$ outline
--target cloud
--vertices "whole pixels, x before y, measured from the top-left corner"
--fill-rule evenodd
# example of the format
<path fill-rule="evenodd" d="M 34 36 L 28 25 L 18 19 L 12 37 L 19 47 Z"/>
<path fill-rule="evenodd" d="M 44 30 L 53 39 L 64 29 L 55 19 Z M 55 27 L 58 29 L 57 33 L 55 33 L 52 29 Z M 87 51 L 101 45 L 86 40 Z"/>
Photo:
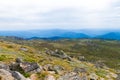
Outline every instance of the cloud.
<path fill-rule="evenodd" d="M 71 29 L 83 29 L 92 28 L 96 29 L 113 28 L 113 25 L 115 29 L 119 28 L 120 30 L 120 5 L 119 0 L 79 0 L 0 0 L 0 30 L 4 30 L 9 29 L 9 30 L 28 29 L 46 29 L 50 28 Z"/>

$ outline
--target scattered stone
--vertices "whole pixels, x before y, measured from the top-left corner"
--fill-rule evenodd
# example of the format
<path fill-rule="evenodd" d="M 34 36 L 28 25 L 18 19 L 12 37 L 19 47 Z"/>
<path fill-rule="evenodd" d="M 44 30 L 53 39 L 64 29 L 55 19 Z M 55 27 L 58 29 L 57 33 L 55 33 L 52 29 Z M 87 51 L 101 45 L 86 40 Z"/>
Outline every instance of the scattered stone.
<path fill-rule="evenodd" d="M 85 57 L 83 56 L 79 56 L 78 59 L 80 61 L 86 61 Z"/>
<path fill-rule="evenodd" d="M 98 68 L 106 68 L 106 66 L 103 62 L 99 61 L 95 63 L 95 67 Z"/>
<path fill-rule="evenodd" d="M 53 65 L 49 64 L 46 64 L 48 65 L 43 66 L 43 70 L 48 71 L 53 71 L 57 74 L 61 74 L 62 72 L 63 69 L 64 71 L 64 68 L 58 65 L 51 66 Z"/>
<path fill-rule="evenodd" d="M 50 75 L 47 75 L 44 80 L 56 80 L 54 76 Z"/>
<path fill-rule="evenodd" d="M 46 71 L 50 74 L 56 74 L 56 72 L 54 71 Z"/>
<path fill-rule="evenodd" d="M 77 67 L 73 70 L 75 73 L 87 73 L 87 70 L 85 68 L 81 68 Z"/>
<path fill-rule="evenodd" d="M 29 50 L 27 48 L 23 47 L 21 47 L 20 50 L 23 51 L 27 52 Z"/>

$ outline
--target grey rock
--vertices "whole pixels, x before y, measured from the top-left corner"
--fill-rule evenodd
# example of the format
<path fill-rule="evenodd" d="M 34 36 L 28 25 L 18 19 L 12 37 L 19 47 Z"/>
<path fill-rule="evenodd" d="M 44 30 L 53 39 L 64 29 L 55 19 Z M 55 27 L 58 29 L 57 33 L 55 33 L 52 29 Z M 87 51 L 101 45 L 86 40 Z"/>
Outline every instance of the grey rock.
<path fill-rule="evenodd" d="M 14 71 L 18 71 L 29 72 L 37 73 L 42 71 L 42 67 L 36 63 L 34 62 L 30 63 L 32 62 L 24 62 L 20 59 L 16 59 L 16 62 L 10 64 L 9 66 L 10 70 Z"/>
<path fill-rule="evenodd" d="M 55 51 L 50 50 L 46 50 L 46 53 L 52 56 L 58 57 L 64 59 L 69 59 L 67 60 L 72 61 L 72 58 L 65 53 L 64 51 L 56 49 Z"/>
<path fill-rule="evenodd" d="M 16 71 L 12 71 L 14 72 L 11 72 L 13 77 L 17 80 L 26 80 L 26 79 L 23 75 Z"/>
<path fill-rule="evenodd" d="M 34 63 L 24 62 L 22 63 L 20 63 L 20 68 L 25 72 L 31 72 L 31 71 L 36 73 L 42 71 L 42 67 L 38 65 L 39 64 L 32 62 Z"/>

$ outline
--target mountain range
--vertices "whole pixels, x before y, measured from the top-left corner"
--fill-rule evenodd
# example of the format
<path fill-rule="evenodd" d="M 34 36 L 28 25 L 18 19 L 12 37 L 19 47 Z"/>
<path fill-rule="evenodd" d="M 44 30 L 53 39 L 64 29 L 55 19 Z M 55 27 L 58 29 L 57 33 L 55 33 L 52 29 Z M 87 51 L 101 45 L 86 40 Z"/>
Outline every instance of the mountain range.
<path fill-rule="evenodd" d="M 120 32 L 105 32 L 100 34 L 92 35 L 92 36 L 90 35 L 94 33 L 92 31 L 88 31 L 89 33 L 88 35 L 87 32 L 78 31 L 66 30 L 62 30 L 54 29 L 52 30 L 35 30 L 21 31 L 0 31 L 0 36 L 12 36 L 21 37 L 27 39 L 50 39 L 54 40 L 59 39 L 75 39 L 88 38 L 92 38 L 105 39 L 109 39 L 120 40 Z"/>

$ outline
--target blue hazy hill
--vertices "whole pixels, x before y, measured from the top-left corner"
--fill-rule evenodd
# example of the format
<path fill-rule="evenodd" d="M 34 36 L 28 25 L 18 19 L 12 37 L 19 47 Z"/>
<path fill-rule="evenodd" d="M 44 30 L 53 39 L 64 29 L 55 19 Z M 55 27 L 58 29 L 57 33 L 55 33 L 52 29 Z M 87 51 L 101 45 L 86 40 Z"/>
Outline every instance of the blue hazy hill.
<path fill-rule="evenodd" d="M 96 38 L 105 39 L 109 39 L 120 40 L 120 32 L 111 32 L 103 35 L 97 36 L 96 37 Z"/>
<path fill-rule="evenodd" d="M 105 32 L 103 33 L 102 31 L 102 33 L 98 35 L 99 34 L 93 35 L 91 37 L 91 33 L 92 34 L 96 31 L 92 32 L 94 31 L 90 31 L 88 30 L 87 32 L 83 31 L 78 31 L 66 30 L 52 29 L 50 30 L 35 30 L 21 31 L 0 31 L 0 36 L 13 36 L 20 37 L 28 39 L 54 39 L 52 40 L 59 39 L 64 39 L 69 38 L 67 39 L 72 39 L 77 38 L 75 39 L 86 38 L 91 38 L 106 39 L 111 39 L 120 40 L 120 32 Z M 89 31 L 89 35 L 88 33 Z"/>
<path fill-rule="evenodd" d="M 0 31 L 0 36 L 14 36 L 26 38 L 37 37 L 41 38 L 45 38 L 56 37 L 57 36 L 58 37 L 71 38 L 88 38 L 89 36 L 85 34 L 81 33 L 74 32 L 65 30 L 32 30 L 28 31 Z"/>

